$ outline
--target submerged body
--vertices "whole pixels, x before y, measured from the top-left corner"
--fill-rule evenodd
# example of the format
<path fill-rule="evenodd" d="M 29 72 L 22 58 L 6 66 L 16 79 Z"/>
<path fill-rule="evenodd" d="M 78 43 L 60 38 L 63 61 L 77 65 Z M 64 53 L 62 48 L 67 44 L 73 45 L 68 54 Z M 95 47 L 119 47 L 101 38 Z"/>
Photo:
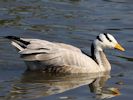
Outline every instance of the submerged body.
<path fill-rule="evenodd" d="M 28 39 L 20 38 L 12 36 L 7 36 L 6 38 L 10 39 L 12 41 L 12 45 L 16 47 L 18 50 L 21 56 L 21 57 L 26 63 L 28 67 L 28 70 L 41 70 L 47 72 L 66 73 L 94 73 L 99 72 L 110 71 L 111 67 L 111 66 L 105 55 L 103 51 L 103 46 L 99 45 L 102 47 L 101 49 L 97 43 L 97 42 L 99 43 L 99 40 L 103 38 L 102 37 L 103 36 L 107 38 L 106 36 L 102 34 L 101 38 L 99 34 L 99 36 L 92 44 L 91 50 L 92 52 L 92 57 L 88 56 L 85 54 L 78 48 L 71 45 L 60 43 L 50 42 L 45 40 L 35 39 Z M 118 43 L 115 40 L 116 44 Z M 103 40 L 100 41 L 100 42 L 103 41 Z M 123 47 L 121 50 L 123 49 L 124 51 Z"/>

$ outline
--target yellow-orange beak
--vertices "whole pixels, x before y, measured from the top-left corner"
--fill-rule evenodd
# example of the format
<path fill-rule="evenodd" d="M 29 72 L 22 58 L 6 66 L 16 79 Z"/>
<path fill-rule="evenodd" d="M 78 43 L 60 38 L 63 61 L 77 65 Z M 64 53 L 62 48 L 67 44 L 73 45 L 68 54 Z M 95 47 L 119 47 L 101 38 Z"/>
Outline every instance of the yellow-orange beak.
<path fill-rule="evenodd" d="M 125 50 L 121 45 L 117 43 L 114 48 L 120 50 L 121 51 L 125 51 Z"/>

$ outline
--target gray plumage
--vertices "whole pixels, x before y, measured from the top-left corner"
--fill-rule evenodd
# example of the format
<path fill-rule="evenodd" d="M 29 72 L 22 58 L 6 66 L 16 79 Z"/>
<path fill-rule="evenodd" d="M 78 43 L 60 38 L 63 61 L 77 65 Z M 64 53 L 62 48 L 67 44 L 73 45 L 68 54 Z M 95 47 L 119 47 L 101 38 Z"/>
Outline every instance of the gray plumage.
<path fill-rule="evenodd" d="M 35 39 L 29 39 L 19 38 L 14 36 L 10 36 L 4 37 L 9 39 L 12 41 L 12 45 L 16 47 L 20 54 L 22 59 L 24 60 L 27 65 L 29 70 L 42 70 L 48 72 L 67 73 L 93 73 L 98 72 L 109 71 L 111 68 L 111 66 L 104 53 L 102 49 L 103 49 L 104 45 L 106 47 L 112 48 L 110 47 L 113 46 L 115 46 L 114 42 L 113 45 L 111 43 L 111 41 L 113 41 L 117 43 L 117 42 L 109 33 L 106 37 L 105 34 L 100 34 L 97 39 L 92 43 L 95 44 L 91 47 L 93 47 L 91 51 L 92 51 L 92 58 L 83 53 L 82 53 L 80 49 L 71 45 L 66 44 L 62 43 L 50 42 L 45 40 Z M 111 37 L 110 40 L 109 42 L 109 36 Z M 122 50 L 124 50 L 123 47 Z M 108 39 L 107 37 L 108 35 Z M 112 47 L 113 48 L 115 47 Z"/>

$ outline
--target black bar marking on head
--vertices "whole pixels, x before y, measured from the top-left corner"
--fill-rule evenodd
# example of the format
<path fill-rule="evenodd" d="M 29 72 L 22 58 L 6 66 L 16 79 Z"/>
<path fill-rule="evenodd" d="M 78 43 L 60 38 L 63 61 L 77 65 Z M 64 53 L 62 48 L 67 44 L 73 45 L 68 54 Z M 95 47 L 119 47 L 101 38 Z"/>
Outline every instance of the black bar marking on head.
<path fill-rule="evenodd" d="M 108 33 L 104 33 L 105 37 L 111 42 L 113 41 L 111 40 L 110 39 L 107 34 Z"/>
<path fill-rule="evenodd" d="M 103 42 L 98 35 L 97 38 L 99 41 Z"/>

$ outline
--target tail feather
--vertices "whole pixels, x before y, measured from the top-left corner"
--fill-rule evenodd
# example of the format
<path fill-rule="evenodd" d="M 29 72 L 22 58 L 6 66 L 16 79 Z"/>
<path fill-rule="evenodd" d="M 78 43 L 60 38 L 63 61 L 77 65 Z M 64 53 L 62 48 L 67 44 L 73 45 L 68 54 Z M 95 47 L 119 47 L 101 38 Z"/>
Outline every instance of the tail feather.
<path fill-rule="evenodd" d="M 18 37 L 14 36 L 7 36 L 4 38 L 6 38 L 12 41 L 12 45 L 16 47 L 18 50 L 22 50 L 22 49 L 26 48 L 27 45 L 31 43 L 27 41 L 25 41 L 22 39 Z"/>
<path fill-rule="evenodd" d="M 5 38 L 12 40 L 18 41 L 26 45 L 31 44 L 27 41 L 25 41 L 18 37 L 14 36 L 6 36 Z"/>

